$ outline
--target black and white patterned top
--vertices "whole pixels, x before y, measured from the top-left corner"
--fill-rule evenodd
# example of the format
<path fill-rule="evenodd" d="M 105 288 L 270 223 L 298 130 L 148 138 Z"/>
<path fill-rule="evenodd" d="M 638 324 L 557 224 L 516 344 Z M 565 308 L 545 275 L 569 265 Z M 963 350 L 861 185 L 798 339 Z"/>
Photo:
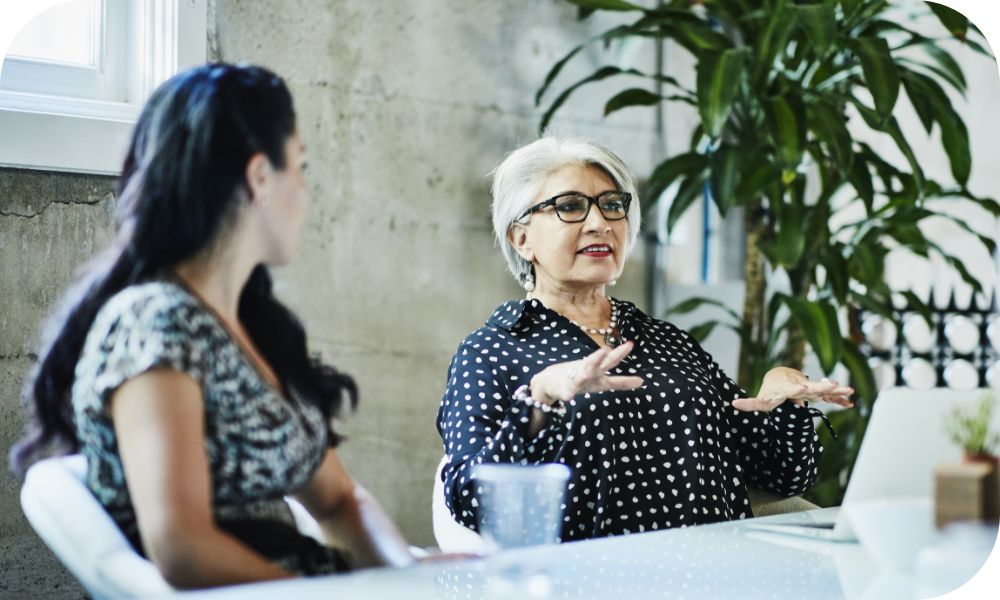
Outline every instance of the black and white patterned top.
<path fill-rule="evenodd" d="M 143 550 L 121 462 L 109 404 L 113 392 L 126 381 L 158 366 L 186 374 L 200 384 L 204 406 L 205 447 L 210 468 L 214 516 L 219 525 L 286 569 L 305 574 L 330 573 L 348 568 L 343 555 L 296 533 L 295 522 L 284 496 L 306 484 L 317 470 L 327 447 L 328 428 L 320 409 L 291 395 L 286 397 L 267 382 L 218 319 L 202 302 L 179 284 L 168 281 L 155 281 L 127 288 L 109 299 L 96 316 L 76 367 L 72 396 L 74 420 L 82 452 L 88 461 L 87 485 L 139 552 Z"/>
<path fill-rule="evenodd" d="M 563 417 L 550 413 L 548 424 L 532 438 L 528 439 L 529 407 L 512 399 L 513 392 L 548 365 L 585 357 L 598 348 L 594 341 L 564 317 L 536 300 L 502 303 L 485 324 L 462 341 L 452 361 L 437 423 L 448 463 L 442 470 L 447 505 L 458 521 L 475 530 L 477 523 L 477 487 L 470 475 L 473 465 L 484 462 L 531 464 L 553 462 L 566 464 L 572 471 L 566 494 L 561 541 L 568 541 L 752 517 L 747 485 L 790 496 L 803 492 L 814 483 L 820 448 L 810 409 L 786 402 L 770 413 L 737 411 L 728 402 L 745 394 L 690 335 L 671 324 L 647 316 L 630 303 L 619 301 L 619 330 L 625 340 L 635 340 L 635 349 L 611 373 L 615 375 L 639 375 L 645 382 L 641 389 L 578 395 Z"/>

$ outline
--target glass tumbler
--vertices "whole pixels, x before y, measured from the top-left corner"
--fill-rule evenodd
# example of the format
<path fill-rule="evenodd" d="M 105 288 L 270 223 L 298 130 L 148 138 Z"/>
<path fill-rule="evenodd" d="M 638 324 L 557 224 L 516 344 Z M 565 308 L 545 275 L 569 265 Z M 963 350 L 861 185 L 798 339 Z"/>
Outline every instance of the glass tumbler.
<path fill-rule="evenodd" d="M 478 464 L 473 469 L 473 477 L 477 483 L 479 530 L 488 544 L 497 550 L 553 543 L 557 542 L 562 519 L 562 508 L 566 485 L 571 471 L 567 466 L 560 464 L 528 465 L 498 464 Z"/>

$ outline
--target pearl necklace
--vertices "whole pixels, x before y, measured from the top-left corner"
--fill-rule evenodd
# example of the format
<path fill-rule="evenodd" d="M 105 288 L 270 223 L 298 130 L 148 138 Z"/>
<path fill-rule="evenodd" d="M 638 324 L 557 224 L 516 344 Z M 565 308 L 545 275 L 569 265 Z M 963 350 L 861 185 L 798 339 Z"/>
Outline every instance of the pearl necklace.
<path fill-rule="evenodd" d="M 599 335 L 603 337 L 605 344 L 612 348 L 616 347 L 621 341 L 614 336 L 614 331 L 617 325 L 618 319 L 618 305 L 611 297 L 608 298 L 611 308 L 610 322 L 608 328 L 590 328 L 582 325 L 570 319 L 570 322 L 586 332 L 593 335 Z"/>

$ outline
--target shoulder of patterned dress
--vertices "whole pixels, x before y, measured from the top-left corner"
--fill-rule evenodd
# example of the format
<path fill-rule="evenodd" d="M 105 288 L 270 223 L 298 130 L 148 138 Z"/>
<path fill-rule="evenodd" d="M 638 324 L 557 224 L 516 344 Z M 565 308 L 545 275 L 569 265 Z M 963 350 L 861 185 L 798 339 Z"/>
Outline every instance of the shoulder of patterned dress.
<path fill-rule="evenodd" d="M 134 322 L 144 327 L 157 328 L 165 326 L 186 329 L 196 326 L 205 312 L 199 301 L 177 284 L 165 281 L 152 281 L 130 286 L 120 291 L 106 301 L 95 318 L 95 328 L 100 329 L 109 327 L 124 320 Z"/>

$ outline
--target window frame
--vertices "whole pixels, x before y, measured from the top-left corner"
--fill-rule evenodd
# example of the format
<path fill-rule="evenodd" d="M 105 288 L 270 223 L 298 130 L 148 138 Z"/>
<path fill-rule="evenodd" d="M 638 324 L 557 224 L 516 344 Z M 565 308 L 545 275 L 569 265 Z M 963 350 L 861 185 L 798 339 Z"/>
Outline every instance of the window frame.
<path fill-rule="evenodd" d="M 126 20 L 128 54 L 123 85 L 124 98 L 120 100 L 74 97 L 37 91 L 0 90 L 0 167 L 115 175 L 119 174 L 133 125 L 137 120 L 142 104 L 159 84 L 182 69 L 205 62 L 207 45 L 207 0 L 126 0 L 131 10 L 117 16 Z M 50 64 L 38 61 L 39 69 L 52 69 Z"/>

